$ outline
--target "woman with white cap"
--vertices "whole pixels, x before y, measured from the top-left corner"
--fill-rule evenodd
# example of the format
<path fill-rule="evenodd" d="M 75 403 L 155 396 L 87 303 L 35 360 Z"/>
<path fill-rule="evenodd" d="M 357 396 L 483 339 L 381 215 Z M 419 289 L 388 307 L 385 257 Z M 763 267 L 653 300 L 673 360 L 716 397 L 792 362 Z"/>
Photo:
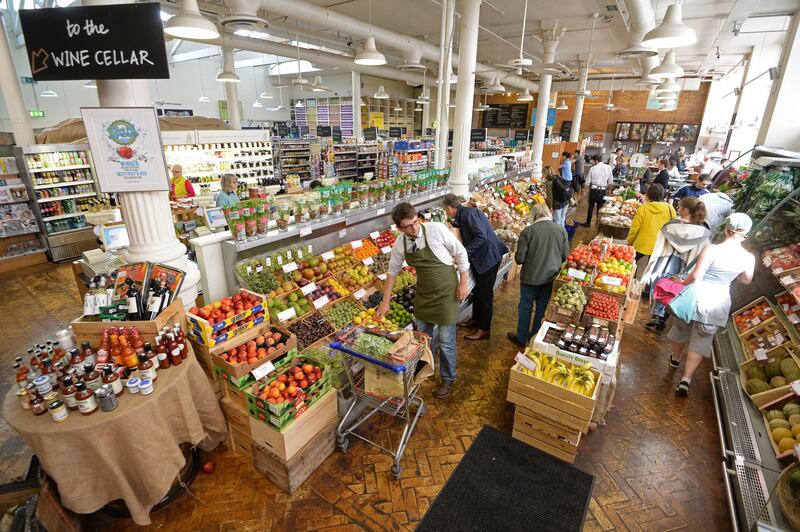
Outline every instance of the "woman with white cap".
<path fill-rule="evenodd" d="M 681 381 L 675 390 L 687 396 L 693 374 L 703 359 L 710 357 L 713 339 L 718 328 L 727 324 L 731 307 L 730 286 L 735 280 L 747 285 L 752 281 L 755 264 L 755 257 L 743 247 L 742 243 L 752 227 L 752 220 L 744 213 L 734 213 L 728 218 L 725 230 L 725 240 L 719 244 L 707 246 L 701 251 L 694 266 L 685 279 L 673 279 L 686 285 L 695 284 L 693 294 L 695 308 L 692 320 L 688 323 L 676 318 L 667 336 L 672 342 L 672 353 L 669 361 L 671 367 L 675 368 L 679 366 L 684 349 L 688 346 L 688 351 Z"/>

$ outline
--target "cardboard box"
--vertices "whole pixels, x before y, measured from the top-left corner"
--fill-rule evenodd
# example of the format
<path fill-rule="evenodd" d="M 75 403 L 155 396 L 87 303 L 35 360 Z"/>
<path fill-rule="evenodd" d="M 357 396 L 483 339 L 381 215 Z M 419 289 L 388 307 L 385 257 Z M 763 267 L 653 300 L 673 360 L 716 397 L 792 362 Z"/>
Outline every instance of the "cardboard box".
<path fill-rule="evenodd" d="M 105 330 L 114 327 L 136 327 L 143 340 L 147 342 L 152 342 L 154 337 L 166 326 L 173 328 L 175 324 L 180 325 L 182 331 L 186 332 L 184 307 L 180 297 L 176 297 L 174 301 L 157 316 L 155 320 L 143 321 L 121 321 L 113 322 L 85 321 L 83 316 L 71 322 L 72 329 L 78 345 L 84 341 L 88 341 L 93 345 L 99 345 L 100 341 Z"/>
<path fill-rule="evenodd" d="M 241 432 L 250 435 L 250 429 L 249 418 L 246 409 L 239 403 L 229 398 L 223 398 L 220 403 L 224 415 L 228 424 L 236 428 Z"/>
<path fill-rule="evenodd" d="M 772 402 L 792 392 L 789 384 L 776 388 L 772 388 L 763 392 L 751 395 L 747 390 L 746 385 L 748 378 L 747 372 L 754 366 L 766 364 L 760 362 L 753 358 L 746 360 L 739 365 L 739 371 L 740 381 L 742 388 L 757 408 L 761 408 L 765 404 Z M 800 359 L 790 350 L 786 344 L 775 348 L 766 353 L 769 358 L 783 359 L 790 356 L 800 367 Z"/>
<path fill-rule="evenodd" d="M 298 409 L 305 401 L 306 397 L 310 398 L 329 388 L 330 382 L 328 372 L 324 361 L 301 355 L 297 355 L 295 350 L 295 356 L 285 357 L 281 366 L 277 368 L 273 376 L 264 381 L 255 383 L 244 390 L 247 397 L 247 409 L 250 415 L 266 422 L 273 415 L 276 420 L 271 422 L 275 425 L 281 427 L 285 426 L 285 414 L 292 411 L 296 414 Z M 314 383 L 304 389 L 299 389 L 294 401 L 279 403 L 271 403 L 257 395 L 262 388 L 271 384 L 282 374 L 287 372 L 290 366 L 300 366 L 304 364 L 310 364 L 320 367 L 322 371 L 321 378 Z M 263 415 L 258 415 L 258 411 L 262 411 Z"/>
<path fill-rule="evenodd" d="M 249 293 L 258 297 L 261 302 L 250 309 L 245 310 L 236 315 L 211 325 L 207 320 L 189 313 L 186 314 L 186 320 L 188 323 L 190 332 L 198 342 L 206 345 L 212 347 L 236 336 L 260 323 L 269 321 L 266 317 L 266 311 L 264 317 L 244 324 L 235 330 L 215 336 L 215 334 L 233 324 L 265 310 L 265 305 L 266 301 L 265 296 L 242 288 L 241 291 Z"/>
<path fill-rule="evenodd" d="M 269 362 L 279 358 L 291 351 L 297 349 L 297 339 L 295 335 L 283 327 L 266 323 L 254 327 L 249 331 L 230 340 L 228 340 L 210 349 L 212 362 L 217 366 L 221 368 L 230 376 L 238 379 L 250 373 L 257 368 Z M 270 330 L 275 330 L 288 337 L 283 348 L 277 349 L 272 353 L 252 364 L 245 363 L 231 364 L 219 355 L 250 341 Z"/>
<path fill-rule="evenodd" d="M 550 329 L 564 330 L 559 325 L 544 321 L 532 344 L 533 348 L 543 353 L 554 356 L 565 361 L 581 365 L 590 362 L 595 370 L 603 374 L 603 382 L 607 383 L 609 378 L 613 375 L 614 369 L 618 364 L 620 353 L 620 339 L 616 337 L 614 347 L 606 360 L 599 359 L 583 355 L 560 349 L 556 345 L 544 342 L 544 339 Z"/>
<path fill-rule="evenodd" d="M 263 446 L 270 452 L 281 460 L 287 461 L 300 451 L 313 437 L 321 431 L 323 427 L 329 426 L 338 420 L 338 415 L 336 393 L 330 391 L 323 396 L 300 417 L 281 432 L 270 425 L 254 418 L 249 418 L 250 428 L 253 442 Z"/>

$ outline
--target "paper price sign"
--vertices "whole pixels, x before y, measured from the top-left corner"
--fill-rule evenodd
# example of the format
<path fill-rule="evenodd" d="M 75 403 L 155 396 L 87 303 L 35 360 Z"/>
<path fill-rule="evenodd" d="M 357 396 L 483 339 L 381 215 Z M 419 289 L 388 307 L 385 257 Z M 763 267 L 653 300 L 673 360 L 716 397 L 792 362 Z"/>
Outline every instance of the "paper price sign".
<path fill-rule="evenodd" d="M 385 280 L 387 279 L 387 275 L 385 274 L 381 274 L 377 275 L 377 278 L 381 280 Z"/>
<path fill-rule="evenodd" d="M 392 231 L 396 231 L 397 230 L 397 226 L 395 224 L 391 224 L 390 228 Z"/>
<path fill-rule="evenodd" d="M 601 282 L 606 285 L 611 286 L 620 286 L 622 283 L 622 279 L 616 277 L 610 276 L 602 276 L 601 278 Z"/>
<path fill-rule="evenodd" d="M 341 229 L 338 234 L 339 234 L 339 238 L 343 238 L 345 237 L 347 233 L 347 229 Z"/>
<path fill-rule="evenodd" d="M 296 312 L 294 308 L 290 308 L 277 314 L 277 317 L 279 321 L 286 321 L 296 317 Z"/>
<path fill-rule="evenodd" d="M 276 257 L 277 264 L 280 266 L 281 265 L 283 265 L 283 257 L 279 255 L 279 256 Z"/>
<path fill-rule="evenodd" d="M 355 240 L 350 243 L 352 248 L 353 249 L 357 249 L 362 247 L 363 245 L 361 241 L 362 240 Z"/>
<path fill-rule="evenodd" d="M 369 234 L 369 235 L 372 240 L 376 239 L 380 236 L 380 232 L 378 231 L 374 231 Z"/>
<path fill-rule="evenodd" d="M 366 290 L 362 288 L 355 292 L 353 295 L 356 299 L 360 299 L 364 297 L 366 294 Z"/>
<path fill-rule="evenodd" d="M 795 380 L 790 383 L 790 386 L 792 391 L 795 395 L 800 396 L 800 380 Z"/>
<path fill-rule="evenodd" d="M 380 216 L 385 214 L 385 208 L 381 208 L 376 210 L 376 216 Z"/>
<path fill-rule="evenodd" d="M 291 250 L 287 250 L 286 253 L 287 259 L 291 260 L 293 257 L 292 252 Z"/>
<path fill-rule="evenodd" d="M 765 361 L 767 360 L 767 356 L 766 351 L 764 348 L 756 348 L 753 353 L 756 360 L 761 361 Z"/>
<path fill-rule="evenodd" d="M 303 295 L 307 295 L 315 290 L 316 290 L 316 285 L 315 283 L 311 283 L 301 287 L 301 292 Z"/>
<path fill-rule="evenodd" d="M 363 258 L 362 263 L 366 266 L 370 266 L 374 264 L 374 260 L 370 257 L 368 257 L 364 259 Z"/>
<path fill-rule="evenodd" d="M 251 274 L 253 270 L 252 269 L 250 266 L 247 266 L 246 269 L 247 274 Z"/>
<path fill-rule="evenodd" d="M 282 266 L 282 269 L 284 273 L 289 273 L 298 269 L 298 265 L 294 262 L 292 262 Z"/>
<path fill-rule="evenodd" d="M 538 364 L 533 360 L 529 358 L 522 353 L 518 352 L 515 358 L 516 361 L 527 368 L 532 371 L 536 370 Z"/>
<path fill-rule="evenodd" d="M 392 249 L 390 246 L 385 246 L 380 249 L 383 254 L 390 254 Z"/>
<path fill-rule="evenodd" d="M 272 362 L 268 360 L 268 362 L 252 370 L 251 373 L 256 380 L 260 380 L 261 379 L 270 373 L 275 370 L 275 368 Z"/>
<path fill-rule="evenodd" d="M 429 213 L 425 213 L 423 216 L 424 219 L 429 220 L 431 219 L 432 215 Z"/>
<path fill-rule="evenodd" d="M 272 261 L 270 257 L 267 257 L 265 260 L 266 265 L 267 267 L 271 267 L 272 265 Z"/>
<path fill-rule="evenodd" d="M 335 255 L 334 252 L 328 251 L 321 254 L 321 256 L 322 260 L 327 261 L 333 259 Z"/>
<path fill-rule="evenodd" d="M 319 309 L 323 307 L 329 303 L 329 300 L 327 296 L 323 296 L 313 301 L 313 306 L 314 304 L 315 309 Z"/>
<path fill-rule="evenodd" d="M 301 228 L 299 233 L 300 237 L 304 237 L 309 235 L 312 233 L 312 229 L 309 227 L 305 228 Z"/>
<path fill-rule="evenodd" d="M 569 268 L 567 272 L 568 275 L 578 280 L 585 280 L 587 273 L 583 271 L 574 269 L 573 268 Z"/>

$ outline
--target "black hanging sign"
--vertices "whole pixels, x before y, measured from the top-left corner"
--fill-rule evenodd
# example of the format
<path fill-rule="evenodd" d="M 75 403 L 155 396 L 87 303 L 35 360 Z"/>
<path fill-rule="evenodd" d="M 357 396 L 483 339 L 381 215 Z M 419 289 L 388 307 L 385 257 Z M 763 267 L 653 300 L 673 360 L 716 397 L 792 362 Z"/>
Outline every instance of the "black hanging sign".
<path fill-rule="evenodd" d="M 368 127 L 363 130 L 364 137 L 365 141 L 373 141 L 377 140 L 377 127 Z"/>
<path fill-rule="evenodd" d="M 159 3 L 141 3 L 100 6 L 30 9 L 19 10 L 19 14 L 33 78 L 39 81 L 98 79 L 169 79 L 169 72 Z"/>
<path fill-rule="evenodd" d="M 331 137 L 332 133 L 331 128 L 331 126 L 317 126 L 316 129 L 316 135 L 319 137 Z"/>
<path fill-rule="evenodd" d="M 278 123 L 277 126 L 277 133 L 279 137 L 287 137 L 289 134 L 289 130 L 286 124 L 284 123 Z"/>
<path fill-rule="evenodd" d="M 342 132 L 340 127 L 333 127 L 332 134 L 333 142 L 336 143 L 341 143 L 342 141 Z"/>
<path fill-rule="evenodd" d="M 478 128 L 476 129 L 471 129 L 470 138 L 470 142 L 479 142 L 486 141 L 487 135 L 487 130 L 484 128 Z"/>
<path fill-rule="evenodd" d="M 516 129 L 514 138 L 518 141 L 527 141 L 528 139 L 528 130 L 517 130 Z"/>
<path fill-rule="evenodd" d="M 392 138 L 400 138 L 401 136 L 401 128 L 399 127 L 390 127 L 389 130 L 389 137 Z"/>
<path fill-rule="evenodd" d="M 299 128 L 299 134 L 303 136 L 308 135 L 309 135 L 309 127 L 306 125 L 301 125 Z"/>

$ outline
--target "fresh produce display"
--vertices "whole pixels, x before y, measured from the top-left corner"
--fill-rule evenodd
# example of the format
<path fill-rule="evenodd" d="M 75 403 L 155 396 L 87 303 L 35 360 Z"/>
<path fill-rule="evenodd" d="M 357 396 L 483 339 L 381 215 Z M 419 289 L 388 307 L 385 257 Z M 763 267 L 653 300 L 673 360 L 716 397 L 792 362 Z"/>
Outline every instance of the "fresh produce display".
<path fill-rule="evenodd" d="M 266 266 L 264 258 L 256 258 L 243 261 L 236 265 L 236 272 L 244 287 L 254 292 L 265 294 L 279 290 L 280 286 L 271 267 Z"/>
<path fill-rule="evenodd" d="M 386 338 L 366 332 L 362 332 L 353 340 L 353 349 L 357 352 L 368 356 L 377 357 L 385 355 L 394 344 L 395 343 Z"/>
<path fill-rule="evenodd" d="M 309 295 L 312 301 L 316 301 L 323 297 L 327 297 L 329 302 L 332 302 L 342 297 L 348 296 L 351 293 L 334 278 L 329 278 L 319 283 L 316 284 L 316 289 L 312 291 Z"/>
<path fill-rule="evenodd" d="M 588 246 L 584 245 L 580 245 L 573 250 L 568 256 L 565 267 L 560 272 L 559 278 L 566 281 L 575 281 L 583 285 L 588 284 L 596 266 L 599 262 L 601 258 L 600 250 L 593 250 Z"/>
<path fill-rule="evenodd" d="M 244 363 L 253 364 L 284 348 L 289 337 L 273 328 L 256 338 L 220 355 L 224 359 L 229 363 L 235 365 Z"/>
<path fill-rule="evenodd" d="M 618 320 L 620 316 L 620 307 L 618 299 L 609 295 L 593 292 L 590 296 L 589 301 L 584 310 L 584 313 L 603 319 L 614 321 Z"/>
<path fill-rule="evenodd" d="M 356 259 L 361 260 L 371 257 L 380 253 L 379 248 L 369 239 L 362 239 L 362 246 L 359 248 L 353 249 L 353 254 Z"/>
<path fill-rule="evenodd" d="M 800 333 L 800 303 L 791 295 L 785 292 L 784 292 L 776 296 L 776 302 L 785 314 L 790 324 Z"/>
<path fill-rule="evenodd" d="M 405 269 L 400 272 L 396 278 L 394 287 L 393 288 L 393 293 L 398 293 L 408 286 L 416 285 L 416 275 Z"/>
<path fill-rule="evenodd" d="M 297 336 L 298 342 L 302 348 L 307 347 L 321 339 L 335 332 L 333 327 L 322 315 L 317 312 L 313 312 L 302 319 L 296 321 L 288 326 L 288 330 Z"/>
<path fill-rule="evenodd" d="M 387 272 L 390 260 L 391 254 L 386 254 L 380 253 L 373 257 L 373 264 L 369 266 L 369 271 L 376 275 L 383 274 Z"/>
<path fill-rule="evenodd" d="M 742 342 L 750 357 L 763 358 L 762 354 L 782 345 L 791 342 L 788 332 L 779 320 L 772 320 L 762 323 L 740 336 Z"/>
<path fill-rule="evenodd" d="M 301 287 L 311 283 L 316 283 L 330 276 L 328 269 L 328 265 L 317 256 L 297 262 L 298 269 L 292 272 L 293 280 L 297 285 Z"/>
<path fill-rule="evenodd" d="M 288 321 L 302 316 L 311 310 L 312 306 L 308 299 L 304 296 L 300 290 L 296 290 L 287 294 L 273 297 L 267 301 L 267 308 L 271 318 L 275 321 Z M 279 315 L 283 312 L 291 308 L 296 312 L 294 316 L 280 320 Z"/>
<path fill-rule="evenodd" d="M 382 231 L 376 239 L 375 237 L 375 243 L 378 248 L 391 247 L 394 245 L 396 238 L 394 234 L 391 229 L 387 229 Z"/>
<path fill-rule="evenodd" d="M 383 300 L 383 293 L 379 291 L 376 291 L 368 296 L 367 300 L 363 302 L 366 308 L 370 309 L 378 306 Z"/>
<path fill-rule="evenodd" d="M 580 285 L 574 281 L 569 282 L 569 283 L 561 285 L 557 291 L 552 301 L 555 304 L 562 308 L 574 311 L 581 312 L 586 304 L 587 298 Z"/>
<path fill-rule="evenodd" d="M 416 286 L 412 285 L 404 288 L 398 292 L 394 296 L 394 301 L 403 307 L 408 312 L 413 315 L 414 313 L 414 304 L 416 293 Z"/>
<path fill-rule="evenodd" d="M 523 355 L 533 362 L 535 369 L 531 369 L 523 363 L 519 363 L 519 369 L 522 373 L 588 397 L 593 395 L 596 384 L 595 375 L 592 371 L 592 364 L 589 362 L 581 366 L 560 360 L 552 356 L 544 354 L 532 349 L 528 348 Z"/>
<path fill-rule="evenodd" d="M 626 262 L 629 264 L 634 264 L 635 260 L 635 250 L 633 246 L 625 245 L 617 245 L 615 244 L 610 247 L 605 257 L 607 259 L 611 258 Z"/>
<path fill-rule="evenodd" d="M 571 324 L 561 333 L 559 338 L 554 343 L 561 349 L 574 353 L 599 359 L 604 360 L 612 353 L 616 339 L 614 335 L 612 335 L 607 327 L 594 323 L 587 327 L 579 325 Z"/>
<path fill-rule="evenodd" d="M 271 404 L 294 403 L 298 397 L 302 398 L 307 390 L 324 377 L 324 369 L 320 366 L 306 362 L 302 365 L 292 366 L 269 381 L 259 385 L 259 390 L 252 394 Z"/>
<path fill-rule="evenodd" d="M 349 244 L 345 246 L 339 246 L 332 250 L 334 257 L 327 261 L 328 269 L 333 273 L 338 273 L 358 264 L 360 263 L 352 254 Z"/>
<path fill-rule="evenodd" d="M 762 255 L 762 260 L 765 266 L 771 269 L 773 274 L 779 274 L 791 269 L 800 267 L 800 243 L 794 243 L 787 246 L 772 249 L 765 251 Z"/>
<path fill-rule="evenodd" d="M 794 359 L 788 355 L 781 357 L 770 357 L 763 366 L 756 363 L 752 364 L 746 371 L 743 369 L 746 381 L 745 390 L 751 396 L 771 389 L 783 387 L 795 380 L 800 379 L 800 369 Z"/>
<path fill-rule="evenodd" d="M 749 215 L 753 222 L 754 227 L 758 226 L 759 222 L 782 200 L 792 192 L 797 186 L 793 173 L 788 170 L 754 168 L 744 183 L 745 187 L 740 193 L 735 196 L 733 208 L 734 212 L 743 212 Z M 758 238 L 758 231 L 752 236 Z"/>
<path fill-rule="evenodd" d="M 390 301 L 390 309 L 386 316 L 387 319 L 399 327 L 402 328 L 408 325 L 413 320 L 413 314 L 406 309 L 405 307 L 394 301 Z"/>
<path fill-rule="evenodd" d="M 734 322 L 740 334 L 745 332 L 774 317 L 773 310 L 767 301 L 763 299 L 739 311 L 733 316 Z"/>
<path fill-rule="evenodd" d="M 800 443 L 800 404 L 792 400 L 783 405 L 781 409 L 775 408 L 768 410 L 764 413 L 772 439 L 776 446 L 780 455 L 793 452 L 795 444 Z M 793 490 L 800 491 L 800 476 L 792 485 Z"/>
<path fill-rule="evenodd" d="M 363 309 L 352 299 L 348 298 L 334 304 L 322 311 L 324 316 L 338 329 L 343 327 L 359 316 Z"/>
<path fill-rule="evenodd" d="M 338 277 L 342 285 L 352 291 L 356 290 L 361 287 L 365 286 L 374 281 L 375 277 L 370 271 L 368 267 L 362 264 L 362 265 L 349 268 L 339 275 Z"/>
<path fill-rule="evenodd" d="M 199 317 L 207 321 L 210 326 L 234 317 L 245 311 L 253 309 L 260 306 L 264 301 L 256 294 L 251 293 L 245 290 L 241 290 L 240 292 L 231 296 L 202 307 L 193 307 L 189 310 L 189 314 Z"/>

